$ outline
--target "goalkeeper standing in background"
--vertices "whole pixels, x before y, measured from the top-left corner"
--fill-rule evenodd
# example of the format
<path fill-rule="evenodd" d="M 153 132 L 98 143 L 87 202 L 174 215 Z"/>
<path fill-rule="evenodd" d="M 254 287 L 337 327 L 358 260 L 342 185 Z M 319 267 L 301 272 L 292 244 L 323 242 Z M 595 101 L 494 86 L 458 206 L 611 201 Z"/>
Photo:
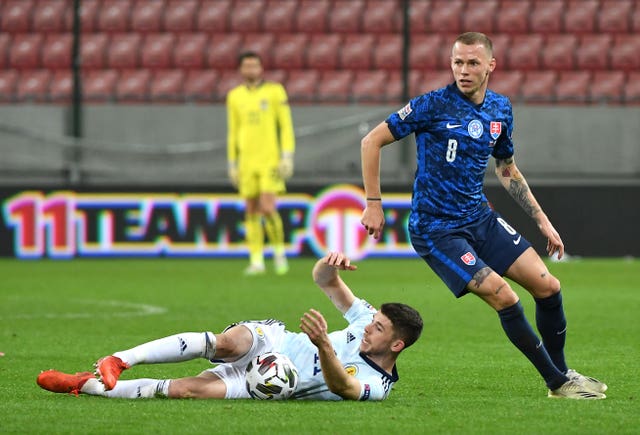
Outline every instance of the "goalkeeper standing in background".
<path fill-rule="evenodd" d="M 245 275 L 257 275 L 265 272 L 264 257 L 264 236 L 263 225 L 273 249 L 275 273 L 281 275 L 287 273 L 288 265 L 285 253 L 283 224 L 276 205 L 277 195 L 285 192 L 285 181 L 292 176 L 295 141 L 290 109 L 286 92 L 281 84 L 264 80 L 261 57 L 256 52 L 244 52 L 239 57 L 239 72 L 245 82 L 229 91 L 226 102 L 227 108 L 228 136 L 227 149 L 229 178 L 245 202 L 245 233 L 250 256 L 250 264 L 245 270 Z"/>

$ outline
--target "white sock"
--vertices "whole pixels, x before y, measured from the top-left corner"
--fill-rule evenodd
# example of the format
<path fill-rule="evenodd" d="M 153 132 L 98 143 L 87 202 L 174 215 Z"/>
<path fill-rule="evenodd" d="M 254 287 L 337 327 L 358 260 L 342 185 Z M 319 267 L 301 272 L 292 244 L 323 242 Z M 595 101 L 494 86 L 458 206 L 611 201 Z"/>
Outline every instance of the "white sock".
<path fill-rule="evenodd" d="M 186 332 L 162 338 L 142 344 L 128 350 L 117 352 L 112 354 L 130 366 L 143 363 L 151 364 L 156 363 L 164 363 L 185 361 L 197 358 L 204 358 L 211 359 L 215 356 L 216 338 L 214 334 L 210 332 L 199 333 L 191 332 Z"/>
<path fill-rule="evenodd" d="M 118 381 L 112 390 L 105 391 L 104 386 L 98 379 L 92 378 L 85 383 L 81 389 L 82 394 L 97 395 L 112 398 L 126 398 L 130 399 L 141 398 L 168 397 L 168 392 L 170 380 L 149 379 L 145 378 L 139 379 Z"/>

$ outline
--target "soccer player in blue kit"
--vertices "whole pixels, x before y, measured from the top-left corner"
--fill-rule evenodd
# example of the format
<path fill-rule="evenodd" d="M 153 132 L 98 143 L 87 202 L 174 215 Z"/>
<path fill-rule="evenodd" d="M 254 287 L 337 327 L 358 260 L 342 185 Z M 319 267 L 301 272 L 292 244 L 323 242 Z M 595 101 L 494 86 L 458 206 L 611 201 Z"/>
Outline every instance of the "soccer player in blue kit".
<path fill-rule="evenodd" d="M 411 242 L 416 251 L 458 298 L 470 292 L 477 295 L 494 309 L 508 338 L 531 362 L 543 378 L 549 390 L 547 396 L 579 399 L 602 399 L 607 386 L 596 379 L 582 375 L 566 366 L 564 351 L 567 325 L 563 308 L 560 281 L 550 274 L 540 257 L 525 238 L 488 206 L 482 190 L 485 171 L 490 157 L 496 158 L 496 174 L 501 183 L 513 198 L 536 223 L 547 240 L 547 253 L 562 258 L 564 251 L 563 242 L 529 188 L 514 159 L 512 106 L 508 98 L 488 90 L 488 80 L 496 65 L 491 40 L 483 33 L 469 32 L 458 35 L 452 47 L 451 66 L 455 83 L 412 99 L 408 104 L 371 130 L 361 141 L 363 181 L 367 199 L 361 222 L 370 235 L 378 239 L 385 224 L 380 185 L 380 155 L 382 147 L 414 133 L 417 147 L 417 168 L 413 187 L 412 208 L 408 226 Z M 503 277 L 508 277 L 523 287 L 533 296 L 536 306 L 536 324 L 542 340 L 538 338 L 525 316 L 518 296 Z"/>
<path fill-rule="evenodd" d="M 343 253 L 331 252 L 316 262 L 312 274 L 314 280 L 350 324 L 342 330 L 328 332 L 326 320 L 319 311 L 312 309 L 305 313 L 300 324 L 301 332 L 286 331 L 284 324 L 274 319 L 242 322 L 232 325 L 219 334 L 208 332 L 186 332 L 165 337 L 118 352 L 101 359 L 96 363 L 98 378 L 91 372 L 68 374 L 55 370 L 43 371 L 36 380 L 42 388 L 53 392 L 96 395 L 112 398 L 152 398 L 156 397 L 218 399 L 241 399 L 250 397 L 246 387 L 245 374 L 246 366 L 257 356 L 267 352 L 279 352 L 289 357 L 298 369 L 299 382 L 292 398 L 318 400 L 369 400 L 374 401 L 386 399 L 398 377 L 396 361 L 401 352 L 415 342 L 421 335 L 423 324 L 420 314 L 409 306 L 399 303 L 385 303 L 377 310 L 362 299 L 357 298 L 338 274 L 339 270 L 353 271 L 357 269 Z M 218 365 L 195 376 L 176 379 L 145 379 L 119 380 L 121 372 L 136 365 L 185 361 L 203 357 Z"/>

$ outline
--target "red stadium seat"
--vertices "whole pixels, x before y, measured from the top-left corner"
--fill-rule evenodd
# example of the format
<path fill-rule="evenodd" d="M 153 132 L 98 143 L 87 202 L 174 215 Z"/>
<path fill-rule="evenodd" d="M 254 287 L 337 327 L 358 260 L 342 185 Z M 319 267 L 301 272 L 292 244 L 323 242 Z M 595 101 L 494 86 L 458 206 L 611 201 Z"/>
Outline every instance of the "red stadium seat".
<path fill-rule="evenodd" d="M 627 79 L 623 91 L 623 96 L 624 102 L 631 104 L 640 104 L 640 72 L 633 71 L 628 73 Z"/>
<path fill-rule="evenodd" d="M 497 34 L 489 36 L 492 42 L 493 48 L 493 55 L 497 62 L 497 68 L 500 69 L 506 68 L 507 61 L 511 39 L 511 35 L 507 34 Z"/>
<path fill-rule="evenodd" d="M 406 99 L 403 98 L 403 88 L 402 75 L 400 71 L 390 71 L 389 75 L 388 82 L 385 88 L 385 101 L 392 103 L 396 103 L 404 105 L 408 99 L 417 96 L 423 92 L 418 90 L 422 88 L 422 71 L 420 70 L 414 69 L 409 71 L 408 78 L 408 95 Z"/>
<path fill-rule="evenodd" d="M 388 80 L 388 72 L 383 70 L 377 70 L 375 71 L 357 71 L 355 77 L 352 89 L 351 96 L 352 101 L 363 103 L 383 103 L 386 99 L 386 88 Z"/>
<path fill-rule="evenodd" d="M 67 21 L 65 15 L 70 9 L 68 8 L 69 2 L 62 0 L 44 0 L 37 3 L 33 12 L 32 23 L 32 29 L 36 32 L 64 32 L 70 30 L 71 28 L 67 26 Z"/>
<path fill-rule="evenodd" d="M 489 35 L 493 40 L 495 27 L 495 18 L 499 12 L 499 0 L 469 0 L 462 16 L 461 31 L 475 31 L 484 33 Z"/>
<path fill-rule="evenodd" d="M 593 74 L 589 88 L 589 93 L 588 93 L 590 101 L 596 103 L 617 103 L 622 102 L 625 83 L 625 73 L 621 71 L 596 71 Z"/>
<path fill-rule="evenodd" d="M 300 4 L 295 17 L 295 29 L 297 32 L 312 33 L 323 33 L 327 30 L 330 5 L 329 0 L 303 0 Z"/>
<path fill-rule="evenodd" d="M 83 100 L 90 102 L 102 102 L 114 100 L 116 91 L 116 85 L 118 81 L 119 75 L 118 71 L 107 69 L 105 70 L 92 70 L 87 72 L 83 77 Z"/>
<path fill-rule="evenodd" d="M 183 85 L 187 74 L 183 70 L 173 69 L 169 70 L 161 70 L 154 72 L 150 86 L 149 96 L 152 102 L 172 101 L 174 102 L 182 100 L 183 96 Z"/>
<path fill-rule="evenodd" d="M 101 9 L 101 4 L 100 0 L 82 0 L 80 6 L 80 17 L 81 31 L 84 33 L 98 32 L 97 26 L 98 16 Z M 73 29 L 73 8 L 69 6 L 65 14 L 66 28 L 70 30 Z"/>
<path fill-rule="evenodd" d="M 262 27 L 265 32 L 276 33 L 290 33 L 294 32 L 294 20 L 291 18 L 295 17 L 295 13 L 297 8 L 297 0 L 270 0 L 266 7 L 262 21 Z"/>
<path fill-rule="evenodd" d="M 360 33 L 361 29 L 361 23 L 365 5 L 364 0 L 335 0 L 332 8 L 329 14 L 328 29 L 330 33 L 351 33 L 353 34 Z"/>
<path fill-rule="evenodd" d="M 12 68 L 21 69 L 34 69 L 40 67 L 41 49 L 43 42 L 43 35 L 39 34 L 17 34 L 12 38 L 12 42 L 9 55 L 9 64 Z"/>
<path fill-rule="evenodd" d="M 215 93 L 218 99 L 219 100 L 224 101 L 226 98 L 226 96 L 230 90 L 242 83 L 242 79 L 239 74 L 235 71 L 224 71 L 220 76 L 217 84 Z"/>
<path fill-rule="evenodd" d="M 210 40 L 209 47 L 205 54 L 207 63 L 211 68 L 218 69 L 236 69 L 238 65 L 238 56 L 242 42 L 242 36 L 239 34 L 228 34 L 220 35 L 214 34 Z"/>
<path fill-rule="evenodd" d="M 378 36 L 373 52 L 373 67 L 377 69 L 383 69 L 388 70 L 397 69 L 402 67 L 402 35 L 391 35 L 387 34 Z"/>
<path fill-rule="evenodd" d="M 597 31 L 604 33 L 628 33 L 630 30 L 630 18 L 633 7 L 633 2 L 630 0 L 604 0 L 596 17 L 596 24 Z"/>
<path fill-rule="evenodd" d="M 496 32 L 500 33 L 521 34 L 527 34 L 529 29 L 530 2 L 522 0 L 503 0 L 500 6 L 500 10 L 496 18 Z"/>
<path fill-rule="evenodd" d="M 199 9 L 196 13 L 196 30 L 199 31 L 213 33 L 225 33 L 229 27 L 228 18 L 231 12 L 230 1 L 226 0 L 203 0 Z"/>
<path fill-rule="evenodd" d="M 350 34 L 345 36 L 345 40 L 339 55 L 340 61 L 340 67 L 344 69 L 370 69 L 372 65 L 372 54 L 375 40 L 373 35 L 368 34 L 352 35 Z"/>
<path fill-rule="evenodd" d="M 300 33 L 296 34 L 286 34 L 278 35 L 272 58 L 272 68 L 293 69 L 302 69 L 305 65 L 305 54 L 308 44 L 308 35 Z"/>
<path fill-rule="evenodd" d="M 535 35 L 514 35 L 511 40 L 511 43 L 508 55 L 507 64 L 510 70 L 524 70 L 539 69 L 540 65 L 540 55 L 542 52 L 544 39 L 542 35 L 539 34 Z"/>
<path fill-rule="evenodd" d="M 142 44 L 142 37 L 140 34 L 132 33 L 127 33 L 123 34 L 116 34 L 111 37 L 111 40 L 107 55 L 109 68 L 128 69 L 132 69 L 138 67 L 139 63 L 140 48 Z"/>
<path fill-rule="evenodd" d="M 341 70 L 339 71 L 323 71 L 318 85 L 317 94 L 319 101 L 327 103 L 338 102 L 344 103 L 348 101 L 351 91 L 352 81 L 353 83 L 354 71 Z"/>
<path fill-rule="evenodd" d="M 158 33 L 156 34 L 147 34 L 141 48 L 141 65 L 143 68 L 158 69 L 167 69 L 172 67 L 173 55 L 176 37 L 173 33 Z"/>
<path fill-rule="evenodd" d="M 422 76 L 417 89 L 417 94 L 421 94 L 446 86 L 454 81 L 451 70 L 437 70 L 435 71 L 425 71 Z"/>
<path fill-rule="evenodd" d="M 430 10 L 426 18 L 428 32 L 433 33 L 437 32 L 460 33 L 461 29 L 461 16 L 463 15 L 464 7 L 464 0 L 432 0 Z"/>
<path fill-rule="evenodd" d="M 72 65 L 72 50 L 73 36 L 69 33 L 63 33 L 59 34 L 53 33 L 47 36 L 42 47 L 42 66 L 48 69 L 70 69 Z"/>
<path fill-rule="evenodd" d="M 274 82 L 282 84 L 286 81 L 287 76 L 287 72 L 285 70 L 279 69 L 269 69 L 264 72 L 264 80 L 267 81 Z"/>
<path fill-rule="evenodd" d="M 49 101 L 61 103 L 71 101 L 73 90 L 73 77 L 71 71 L 67 70 L 65 71 L 61 70 L 54 72 L 49 86 L 48 95 Z"/>
<path fill-rule="evenodd" d="M 525 79 L 520 91 L 521 95 L 525 102 L 534 103 L 552 103 L 555 99 L 555 85 L 557 80 L 558 74 L 556 71 L 529 71 L 525 73 Z"/>
<path fill-rule="evenodd" d="M 535 1 L 529 18 L 530 30 L 533 33 L 541 33 L 545 34 L 556 33 L 561 33 L 563 30 L 564 0 L 546 0 L 544 1 Z"/>
<path fill-rule="evenodd" d="M 595 32 L 595 18 L 599 7 L 598 0 L 570 0 L 567 6 L 564 15 L 564 31 L 567 33 L 571 33 L 590 34 Z"/>
<path fill-rule="evenodd" d="M 11 70 L 2 68 L 4 69 L 0 69 L 0 102 L 4 103 L 14 101 L 15 95 L 19 74 L 17 70 Z"/>
<path fill-rule="evenodd" d="M 640 69 L 640 35 L 616 35 L 610 53 L 610 65 L 612 69 L 631 71 Z"/>
<path fill-rule="evenodd" d="M 162 22 L 164 30 L 170 32 L 193 32 L 196 28 L 196 13 L 198 10 L 199 5 L 198 0 L 171 0 L 167 5 L 162 18 Z"/>
<path fill-rule="evenodd" d="M 99 31 L 113 33 L 127 32 L 129 29 L 130 12 L 133 6 L 133 0 L 113 0 L 103 4 L 98 16 L 97 29 Z"/>
<path fill-rule="evenodd" d="M 252 51 L 258 53 L 262 60 L 263 65 L 267 70 L 271 68 L 271 60 L 275 38 L 274 34 L 258 33 L 256 34 L 246 34 L 243 39 L 241 51 Z"/>
<path fill-rule="evenodd" d="M 521 87 L 524 81 L 524 73 L 521 71 L 494 71 L 491 75 L 488 87 L 493 91 L 511 98 L 512 102 L 519 100 Z"/>
<path fill-rule="evenodd" d="M 312 69 L 327 70 L 331 70 L 337 68 L 338 62 L 338 55 L 342 41 L 342 36 L 334 34 L 329 35 L 312 35 L 307 53 L 307 67 Z"/>
<path fill-rule="evenodd" d="M 205 51 L 208 44 L 208 35 L 204 33 L 185 33 L 179 34 L 173 53 L 173 62 L 176 67 L 184 69 L 200 69 L 205 68 Z"/>
<path fill-rule="evenodd" d="M 415 69 L 427 69 L 431 70 L 447 67 L 449 62 L 447 60 L 447 66 L 441 64 L 442 57 L 441 52 L 444 44 L 442 36 L 438 34 L 412 34 L 411 39 L 409 53 L 409 60 L 410 68 Z"/>
<path fill-rule="evenodd" d="M 314 101 L 316 94 L 316 90 L 320 77 L 320 73 L 316 70 L 293 70 L 289 72 L 285 87 L 290 101 L 297 103 L 304 103 Z"/>
<path fill-rule="evenodd" d="M 150 70 L 146 69 L 137 69 L 135 70 L 126 70 L 122 71 L 116 85 L 116 97 L 119 102 L 142 102 L 148 99 L 152 74 Z"/>
<path fill-rule="evenodd" d="M 580 36 L 580 41 L 575 53 L 576 59 L 576 67 L 580 70 L 607 70 L 609 67 L 609 54 L 612 43 L 612 36 L 608 34 L 585 34 Z"/>
<path fill-rule="evenodd" d="M 257 33 L 262 31 L 261 23 L 266 4 L 264 0 L 237 0 L 232 3 L 232 9 L 230 13 L 230 31 L 241 33 Z"/>
<path fill-rule="evenodd" d="M 410 2 L 409 7 L 409 16 L 410 32 L 413 34 L 424 34 L 427 30 L 427 17 L 429 14 L 431 9 L 431 5 L 430 0 L 415 0 Z"/>
<path fill-rule="evenodd" d="M 16 96 L 19 102 L 46 102 L 48 95 L 48 90 L 51 79 L 51 73 L 47 70 L 38 69 L 36 70 L 30 70 L 21 72 L 17 82 Z"/>
<path fill-rule="evenodd" d="M 188 70 L 183 90 L 183 94 L 186 101 L 212 101 L 215 97 L 215 91 L 218 78 L 218 72 L 214 70 Z"/>
<path fill-rule="evenodd" d="M 378 33 L 382 34 L 395 33 L 399 32 L 401 28 L 402 10 L 397 0 L 367 0 L 362 21 L 362 31 L 365 33 Z"/>
<path fill-rule="evenodd" d="M 585 103 L 588 99 L 588 91 L 591 78 L 591 72 L 585 71 L 561 71 L 559 76 L 555 91 L 557 102 L 561 103 L 565 102 L 570 103 Z"/>
<path fill-rule="evenodd" d="M 107 51 L 109 44 L 109 35 L 105 33 L 87 33 L 82 36 L 80 42 L 80 53 L 82 61 L 82 69 L 101 69 L 106 67 Z"/>
<path fill-rule="evenodd" d="M 2 32 L 13 33 L 28 33 L 31 29 L 31 18 L 35 3 L 33 0 L 7 0 L 2 7 L 0 22 L 0 26 Z"/>
<path fill-rule="evenodd" d="M 162 19 L 166 5 L 164 0 L 143 0 L 141 1 L 137 1 L 131 13 L 130 23 L 131 31 L 142 33 L 156 33 L 162 31 Z"/>
<path fill-rule="evenodd" d="M 8 64 L 9 54 L 11 43 L 12 43 L 10 34 L 6 33 L 0 33 L 0 71 L 7 68 Z"/>
<path fill-rule="evenodd" d="M 553 70 L 570 70 L 575 69 L 575 54 L 578 42 L 578 36 L 570 34 L 555 34 L 547 37 L 542 53 L 542 68 Z"/>

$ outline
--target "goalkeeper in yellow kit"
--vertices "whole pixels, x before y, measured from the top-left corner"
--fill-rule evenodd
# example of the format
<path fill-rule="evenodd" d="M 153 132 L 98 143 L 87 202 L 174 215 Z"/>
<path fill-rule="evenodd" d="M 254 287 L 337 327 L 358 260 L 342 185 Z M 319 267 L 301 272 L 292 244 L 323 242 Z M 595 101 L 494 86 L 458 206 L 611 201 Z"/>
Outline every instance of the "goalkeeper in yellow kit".
<path fill-rule="evenodd" d="M 280 83 L 264 81 L 262 63 L 258 53 L 246 52 L 239 56 L 239 70 L 244 82 L 227 93 L 228 151 L 228 172 L 231 182 L 245 201 L 245 233 L 250 255 L 250 263 L 244 274 L 252 275 L 265 273 L 264 256 L 264 238 L 263 225 L 273 249 L 275 272 L 283 275 L 289 270 L 285 253 L 283 223 L 276 206 L 277 195 L 285 192 L 285 181 L 293 175 L 293 158 L 295 143 L 291 114 L 285 89 Z"/>

